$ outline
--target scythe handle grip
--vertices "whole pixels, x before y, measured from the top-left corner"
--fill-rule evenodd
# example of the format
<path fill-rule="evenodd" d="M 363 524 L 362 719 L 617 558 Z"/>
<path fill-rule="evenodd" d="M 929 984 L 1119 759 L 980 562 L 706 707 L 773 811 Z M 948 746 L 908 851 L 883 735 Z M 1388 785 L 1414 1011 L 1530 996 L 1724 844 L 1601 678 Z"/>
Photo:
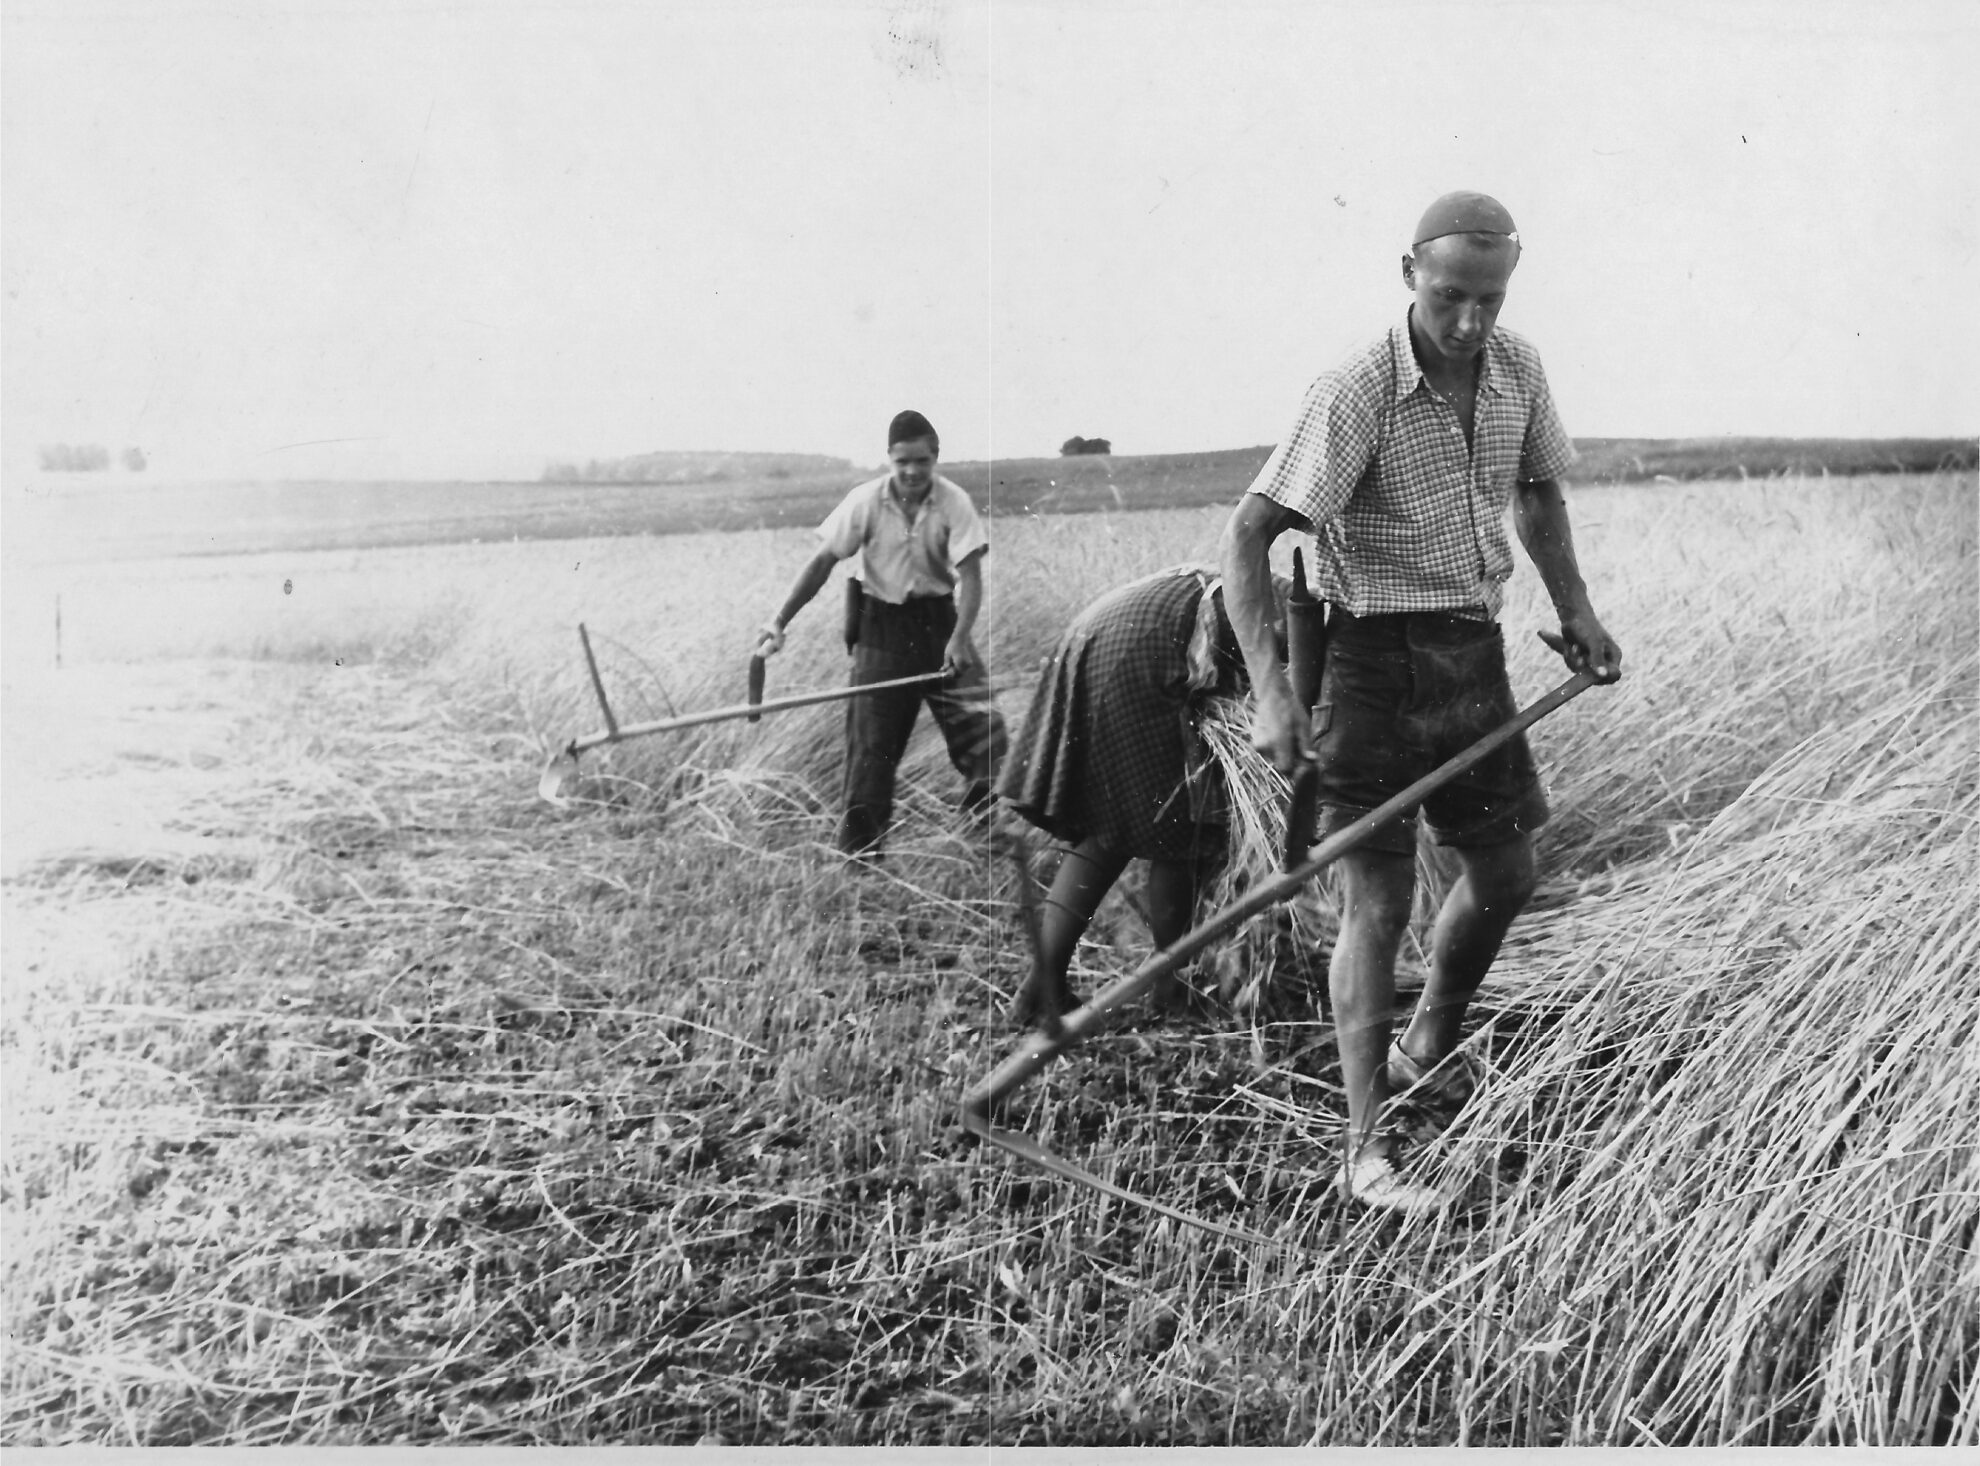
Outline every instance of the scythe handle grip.
<path fill-rule="evenodd" d="M 1302 759 L 1291 778 L 1288 806 L 1285 843 L 1282 869 L 1289 872 L 1296 867 L 1306 852 L 1313 830 L 1319 790 L 1319 766 L 1315 761 Z"/>
<path fill-rule="evenodd" d="M 578 630 L 589 676 L 606 724 L 608 735 L 616 737 L 619 731 L 617 720 L 607 698 L 587 629 L 583 623 L 579 623 Z"/>

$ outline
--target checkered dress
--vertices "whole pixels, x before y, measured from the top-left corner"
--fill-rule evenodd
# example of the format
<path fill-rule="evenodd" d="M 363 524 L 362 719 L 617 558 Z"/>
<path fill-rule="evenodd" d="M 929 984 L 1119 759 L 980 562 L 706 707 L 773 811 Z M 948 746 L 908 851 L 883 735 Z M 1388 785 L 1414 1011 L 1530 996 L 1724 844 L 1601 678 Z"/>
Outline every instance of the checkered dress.
<path fill-rule="evenodd" d="M 1574 462 L 1575 452 L 1557 416 L 1538 353 L 1524 337 L 1500 327 L 1482 351 L 1472 442 L 1468 449 L 1455 407 L 1430 389 L 1415 358 L 1406 321 L 1317 379 L 1307 394 L 1297 420 L 1250 488 L 1301 514 L 1315 529 L 1317 594 L 1357 615 L 1443 610 L 1496 620 L 1513 566 L 1505 515 L 1515 482 L 1560 477 Z"/>
<path fill-rule="evenodd" d="M 1186 652 L 1207 577 L 1185 572 L 1163 572 L 1112 591 L 1080 612 L 1044 665 L 1023 728 L 1004 763 L 999 793 L 1024 818 L 1069 845 L 1093 836 L 1128 857 L 1170 860 L 1204 859 L 1221 853 L 1227 806 L 1214 760 L 1203 756 L 1190 720 Z M 1232 668 L 1217 691 L 1228 693 L 1241 683 L 1242 673 Z"/>

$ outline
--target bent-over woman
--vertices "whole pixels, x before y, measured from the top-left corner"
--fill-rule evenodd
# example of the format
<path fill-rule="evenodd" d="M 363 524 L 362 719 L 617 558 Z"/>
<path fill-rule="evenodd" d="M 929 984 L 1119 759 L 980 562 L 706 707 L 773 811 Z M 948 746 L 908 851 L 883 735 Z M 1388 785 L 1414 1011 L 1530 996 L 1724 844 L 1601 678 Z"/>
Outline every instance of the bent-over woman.
<path fill-rule="evenodd" d="M 1013 1012 L 1018 1022 L 1044 1021 L 1076 1004 L 1066 976 L 1080 936 L 1131 859 L 1147 859 L 1146 908 L 1152 939 L 1159 950 L 1188 932 L 1199 892 L 1225 856 L 1228 805 L 1222 774 L 1197 733 L 1197 716 L 1211 697 L 1239 695 L 1249 686 L 1241 653 L 1222 608 L 1218 578 L 1212 570 L 1178 566 L 1110 591 L 1078 613 L 1043 668 L 1023 725 L 1002 772 L 998 793 L 1015 812 L 1068 848 L 1036 915 L 1036 964 Z M 1186 994 L 1172 977 L 1157 999 L 1170 1006 Z"/>

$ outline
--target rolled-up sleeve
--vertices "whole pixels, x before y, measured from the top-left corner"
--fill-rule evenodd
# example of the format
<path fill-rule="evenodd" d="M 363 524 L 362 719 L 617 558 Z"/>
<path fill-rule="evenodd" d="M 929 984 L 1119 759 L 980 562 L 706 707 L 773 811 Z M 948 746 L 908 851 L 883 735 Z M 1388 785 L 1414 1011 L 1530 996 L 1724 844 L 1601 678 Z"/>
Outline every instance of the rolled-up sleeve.
<path fill-rule="evenodd" d="M 863 485 L 847 495 L 817 528 L 815 534 L 821 546 L 843 561 L 861 550 L 864 545 L 872 496 L 869 486 Z"/>
<path fill-rule="evenodd" d="M 1522 364 L 1523 375 L 1527 376 L 1530 405 L 1518 472 L 1519 480 L 1527 482 L 1563 477 L 1576 461 L 1577 453 L 1557 413 L 1545 372 L 1536 352 Z"/>
<path fill-rule="evenodd" d="M 948 526 L 947 553 L 951 566 L 959 566 L 973 556 L 987 551 L 989 544 L 988 528 L 966 492 L 958 489 L 947 512 Z"/>
<path fill-rule="evenodd" d="M 1379 404 L 1371 393 L 1352 384 L 1337 370 L 1319 376 L 1306 394 L 1291 432 L 1280 442 L 1248 490 L 1263 495 L 1297 513 L 1317 528 L 1338 515 L 1371 465 L 1378 440 Z"/>

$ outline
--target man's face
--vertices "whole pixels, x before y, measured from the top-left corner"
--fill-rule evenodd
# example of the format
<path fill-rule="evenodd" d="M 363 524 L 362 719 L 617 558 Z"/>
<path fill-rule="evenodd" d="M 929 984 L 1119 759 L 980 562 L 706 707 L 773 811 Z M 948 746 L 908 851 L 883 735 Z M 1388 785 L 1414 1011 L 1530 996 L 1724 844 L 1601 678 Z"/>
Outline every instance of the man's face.
<path fill-rule="evenodd" d="M 1403 260 L 1403 276 L 1414 297 L 1418 346 L 1434 352 L 1450 365 L 1467 365 L 1477 358 L 1495 326 L 1520 250 L 1510 241 L 1482 244 L 1470 236 L 1454 235 L 1425 242 Z"/>
<path fill-rule="evenodd" d="M 931 486 L 938 454 L 935 444 L 925 438 L 897 442 L 889 448 L 889 459 L 892 466 L 894 483 L 902 496 L 913 501 L 923 497 Z"/>

